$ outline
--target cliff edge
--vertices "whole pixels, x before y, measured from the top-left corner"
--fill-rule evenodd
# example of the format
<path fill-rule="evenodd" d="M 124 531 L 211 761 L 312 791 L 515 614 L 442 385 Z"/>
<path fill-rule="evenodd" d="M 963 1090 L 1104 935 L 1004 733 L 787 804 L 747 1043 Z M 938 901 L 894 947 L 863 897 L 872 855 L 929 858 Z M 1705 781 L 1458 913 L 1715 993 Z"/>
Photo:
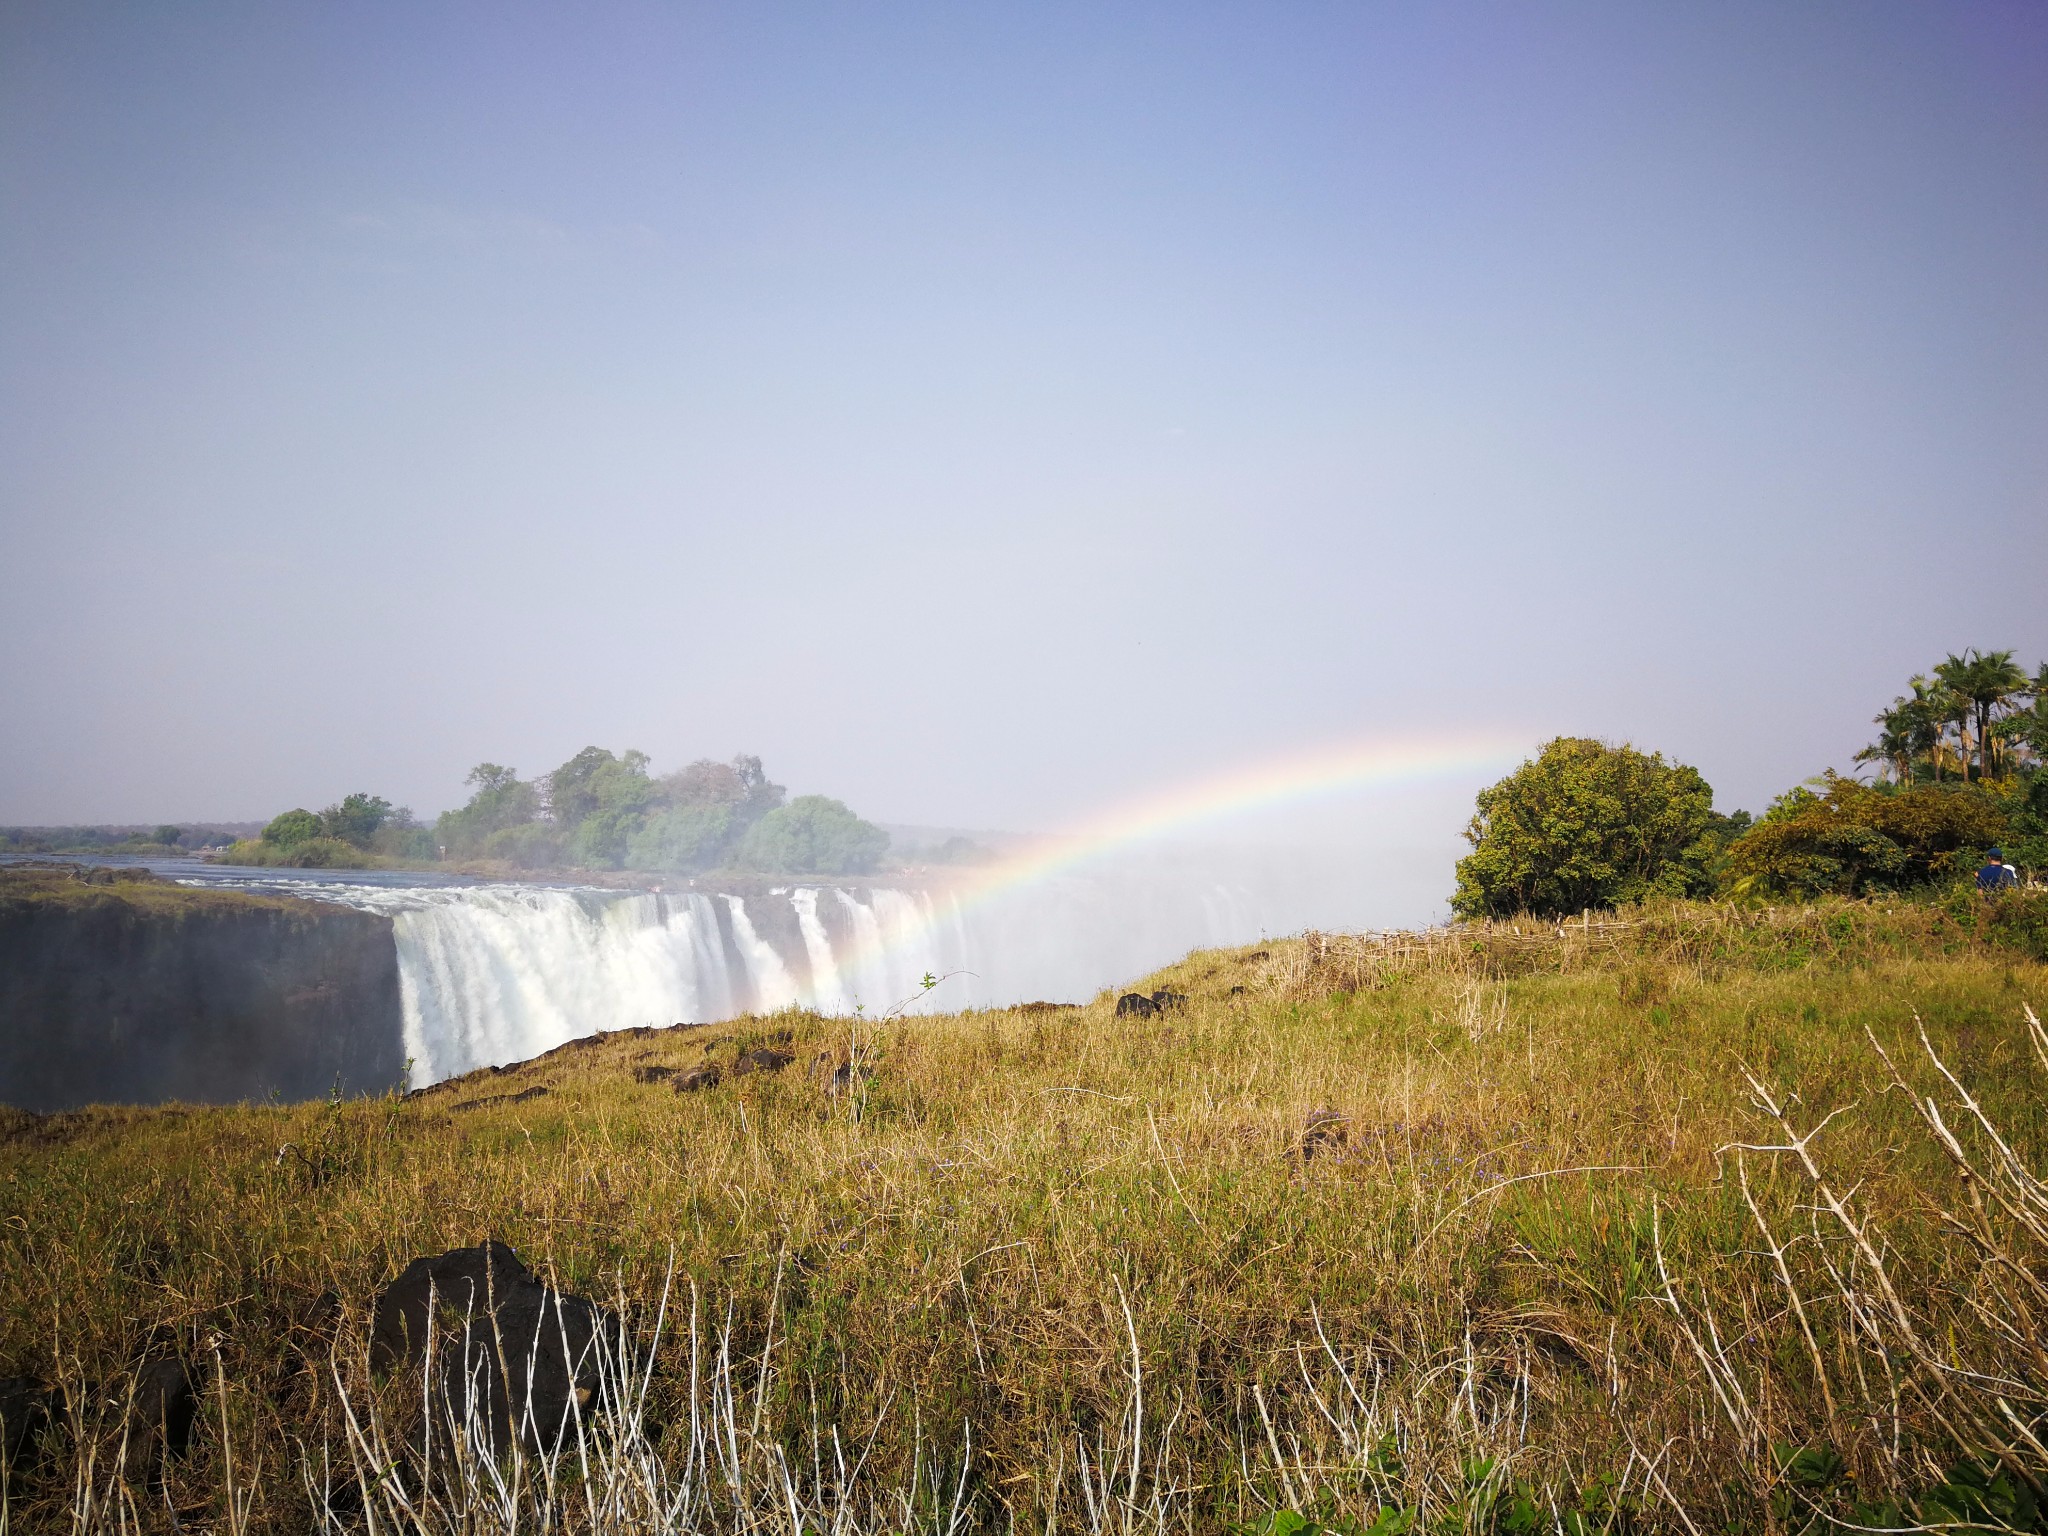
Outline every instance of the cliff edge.
<path fill-rule="evenodd" d="M 385 917 L 321 903 L 179 886 L 130 872 L 21 868 L 0 871 L 0 1102 L 43 1113 L 92 1103 L 229 1102 L 276 1097 L 288 1101 L 383 1091 L 399 1083 L 404 1070 L 399 982 L 391 924 Z"/>

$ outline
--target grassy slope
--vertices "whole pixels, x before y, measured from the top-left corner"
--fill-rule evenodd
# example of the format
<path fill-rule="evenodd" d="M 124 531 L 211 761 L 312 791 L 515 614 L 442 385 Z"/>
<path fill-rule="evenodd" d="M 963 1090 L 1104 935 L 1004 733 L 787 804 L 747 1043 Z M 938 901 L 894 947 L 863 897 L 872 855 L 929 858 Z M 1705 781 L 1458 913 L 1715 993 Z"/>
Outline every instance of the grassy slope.
<path fill-rule="evenodd" d="M 1745 916 L 1708 908 L 1600 928 L 1460 930 L 1432 941 L 1301 940 L 1191 956 L 1153 981 L 1190 994 L 1186 1011 L 1147 1022 L 1115 1019 L 1107 999 L 1080 1010 L 907 1019 L 864 1029 L 804 1015 L 599 1040 L 400 1101 L 0 1119 L 0 1368 L 102 1381 L 150 1339 L 221 1366 L 242 1460 L 268 1445 L 257 1520 L 292 1529 L 305 1498 L 280 1436 L 315 1433 L 316 1407 L 277 1388 L 298 1317 L 328 1288 L 356 1309 L 412 1256 L 497 1235 L 572 1288 L 644 1302 L 659 1295 L 669 1264 L 757 1355 L 775 1313 L 766 1430 L 793 1439 L 811 1418 L 879 1429 L 872 1475 L 901 1476 L 913 1437 L 974 1435 L 973 1482 L 983 1514 L 1075 1509 L 1075 1435 L 1115 1438 L 1132 1422 L 1134 1332 L 1151 1449 L 1170 1450 L 1142 1485 L 1198 1530 L 1328 1498 L 1363 1521 L 1380 1505 L 1419 1504 L 1440 1523 L 1483 1525 L 1470 1496 L 1476 1457 L 1546 1510 L 1634 1503 L 1661 1526 L 1681 1500 L 1702 1526 L 1769 1522 L 1774 1445 L 1832 1447 L 1845 1461 L 1813 1497 L 1840 1506 L 1926 1487 L 1956 1455 L 1948 1432 L 1862 1352 L 1822 1262 L 1855 1263 L 1782 1156 L 1747 1154 L 1746 1173 L 1776 1231 L 1814 1234 L 1788 1260 L 1816 1341 L 1807 1347 L 1722 1148 L 1770 1140 L 1740 1069 L 1797 1094 L 1801 1124 L 1840 1110 L 1815 1147 L 1882 1223 L 1898 1287 L 1932 1314 L 1976 1270 L 1931 1211 L 1959 1199 L 1954 1175 L 1864 1034 L 1871 1030 L 1917 1086 L 1940 1085 L 1911 1035 L 1915 1017 L 2028 1162 L 2048 1154 L 2043 1070 L 2029 1052 L 2022 1006 L 2048 1012 L 2048 969 L 1926 908 L 1845 907 Z M 797 1066 L 684 1096 L 632 1069 L 718 1060 L 788 1031 Z M 826 1096 L 804 1064 L 852 1045 L 872 1070 L 858 1101 Z M 172 1481 L 193 1510 L 218 1496 L 218 1427 Z M 1306 1117 L 1324 1107 L 1345 1115 L 1345 1143 L 1299 1158 Z M 1719 1392 L 1681 1324 L 1727 1353 Z M 1349 1409 L 1317 1325 L 1361 1387 Z M 1332 1428 L 1309 1398 L 1313 1381 L 1343 1410 Z"/>

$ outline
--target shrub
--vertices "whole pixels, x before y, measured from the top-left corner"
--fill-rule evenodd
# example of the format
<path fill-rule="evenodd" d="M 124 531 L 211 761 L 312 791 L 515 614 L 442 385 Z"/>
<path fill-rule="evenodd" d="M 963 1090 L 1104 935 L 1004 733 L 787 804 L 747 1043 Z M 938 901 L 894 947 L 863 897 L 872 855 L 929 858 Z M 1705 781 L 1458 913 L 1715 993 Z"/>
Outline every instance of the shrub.
<path fill-rule="evenodd" d="M 261 841 L 287 849 L 321 836 L 323 828 L 320 817 L 302 808 L 295 808 L 274 818 L 263 830 Z"/>
<path fill-rule="evenodd" d="M 281 867 L 357 869 L 370 867 L 372 862 L 361 850 L 337 838 L 321 836 L 296 844 L 276 861 Z"/>
<path fill-rule="evenodd" d="M 1560 915 L 1658 896 L 1705 895 L 1713 888 L 1711 866 L 1735 820 L 1714 814 L 1711 788 L 1695 769 L 1632 749 L 1583 738 L 1557 738 L 1544 747 L 1539 757 L 1481 793 L 1465 835 L 1475 851 L 1459 862 L 1453 908 L 1459 916 Z"/>
<path fill-rule="evenodd" d="M 1825 894 L 1860 895 L 1926 886 L 1965 871 L 1984 846 L 2003 837 L 2008 821 L 1998 802 L 1982 789 L 1961 784 L 1879 788 L 1830 774 L 1819 781 L 1820 793 L 1802 787 L 1781 798 L 1728 852 L 1729 887 L 1735 894 L 1802 899 Z"/>
<path fill-rule="evenodd" d="M 561 852 L 560 841 L 552 828 L 545 824 L 531 822 L 498 829 L 483 839 L 479 850 L 484 858 L 498 860 L 529 869 L 550 867 L 559 862 Z"/>
<path fill-rule="evenodd" d="M 316 836 L 287 845 L 265 840 L 240 840 L 231 845 L 222 856 L 223 863 L 264 867 L 357 869 L 373 867 L 374 861 L 359 850 L 337 839 Z"/>

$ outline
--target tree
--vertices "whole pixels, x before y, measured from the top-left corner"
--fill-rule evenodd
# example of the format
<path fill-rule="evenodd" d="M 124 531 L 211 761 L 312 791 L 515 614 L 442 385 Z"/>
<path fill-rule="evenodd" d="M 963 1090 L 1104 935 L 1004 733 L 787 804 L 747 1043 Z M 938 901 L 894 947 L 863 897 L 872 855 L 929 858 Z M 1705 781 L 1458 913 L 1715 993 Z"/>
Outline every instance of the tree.
<path fill-rule="evenodd" d="M 1479 793 L 1476 813 L 1464 834 L 1474 851 L 1459 862 L 1453 909 L 1459 916 L 1562 915 L 1657 896 L 1704 895 L 1713 889 L 1711 865 L 1733 823 L 1713 812 L 1711 788 L 1696 770 L 1635 749 L 1582 738 L 1557 738 L 1506 778 Z"/>
<path fill-rule="evenodd" d="M 888 833 L 857 817 L 840 801 L 809 794 L 768 812 L 749 830 L 738 849 L 741 867 L 772 873 L 800 874 L 863 873 L 874 869 L 888 845 Z"/>
<path fill-rule="evenodd" d="M 702 870 L 730 863 L 747 831 L 764 816 L 783 804 L 785 788 L 769 781 L 758 757 L 742 754 L 728 763 L 699 760 L 655 782 L 648 815 L 627 843 L 626 862 L 635 869 Z"/>
<path fill-rule="evenodd" d="M 1900 784 L 1912 783 L 1916 775 L 1916 764 L 1925 757 L 1938 780 L 1941 768 L 1937 753 L 1944 721 L 1953 710 L 1944 690 L 1922 675 L 1910 679 L 1911 696 L 1896 696 L 1891 706 L 1874 718 L 1880 729 L 1878 741 L 1856 753 L 1855 761 L 1880 763 L 1890 770 Z"/>
<path fill-rule="evenodd" d="M 367 849 L 379 830 L 391 815 L 393 808 L 388 800 L 363 793 L 353 793 L 338 804 L 328 807 L 321 814 L 322 834 L 359 849 Z"/>
<path fill-rule="evenodd" d="M 441 844 L 464 855 L 478 853 L 493 833 L 536 821 L 540 813 L 540 796 L 533 785 L 519 780 L 514 769 L 488 762 L 477 765 L 466 778 L 474 791 L 468 803 L 460 809 L 443 813 L 436 823 L 436 837 Z"/>
<path fill-rule="evenodd" d="M 323 835 L 321 818 L 302 808 L 296 808 L 279 815 L 266 825 L 260 839 L 284 849 L 290 849 Z"/>
<path fill-rule="evenodd" d="M 1802 786 L 1784 796 L 1728 851 L 1729 888 L 1736 894 L 1804 899 L 1825 894 L 1860 896 L 1876 891 L 1899 891 L 1932 884 L 1957 871 L 1956 855 L 2002 839 L 2008 826 L 2005 813 L 1988 793 L 1967 785 L 1918 785 L 1892 791 L 1830 774 L 1817 781 L 1819 792 Z"/>
<path fill-rule="evenodd" d="M 679 804 L 649 816 L 632 836 L 627 848 L 627 863 L 634 869 L 691 872 L 717 867 L 733 841 L 737 820 L 731 804 Z"/>
<path fill-rule="evenodd" d="M 2011 650 L 1981 653 L 1972 648 L 1960 656 L 1952 654 L 1934 668 L 1936 675 L 1969 711 L 1962 719 L 1966 727 L 1965 754 L 1974 743 L 1979 780 L 1989 779 L 1993 771 L 1994 717 L 2028 689 L 2029 680 L 2015 662 Z"/>
<path fill-rule="evenodd" d="M 180 828 L 174 825 L 165 824 L 157 827 L 152 835 L 152 841 L 165 846 L 176 846 L 179 842 L 182 834 Z"/>
<path fill-rule="evenodd" d="M 2017 748 L 2030 756 L 2037 771 L 2048 766 L 2048 663 L 2043 663 L 2025 690 L 2026 708 L 2013 710 L 2001 723 L 2001 732 L 2008 754 Z"/>

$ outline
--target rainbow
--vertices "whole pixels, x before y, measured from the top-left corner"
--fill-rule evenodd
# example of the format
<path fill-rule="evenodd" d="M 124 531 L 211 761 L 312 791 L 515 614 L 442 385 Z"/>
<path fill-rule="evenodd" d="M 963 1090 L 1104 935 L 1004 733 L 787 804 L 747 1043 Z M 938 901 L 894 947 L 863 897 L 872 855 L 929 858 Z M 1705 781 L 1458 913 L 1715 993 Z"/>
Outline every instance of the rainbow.
<path fill-rule="evenodd" d="M 1496 737 L 1447 738 L 1418 742 L 1358 742 L 1320 746 L 1304 752 L 1243 765 L 1223 772 L 1161 789 L 1103 811 L 1073 829 L 987 867 L 955 896 L 962 909 L 970 908 L 1037 881 L 1057 876 L 1114 852 L 1248 813 L 1336 794 L 1377 791 L 1428 781 L 1505 772 L 1530 753 L 1529 744 Z M 893 949 L 909 936 L 883 933 L 880 947 Z"/>

